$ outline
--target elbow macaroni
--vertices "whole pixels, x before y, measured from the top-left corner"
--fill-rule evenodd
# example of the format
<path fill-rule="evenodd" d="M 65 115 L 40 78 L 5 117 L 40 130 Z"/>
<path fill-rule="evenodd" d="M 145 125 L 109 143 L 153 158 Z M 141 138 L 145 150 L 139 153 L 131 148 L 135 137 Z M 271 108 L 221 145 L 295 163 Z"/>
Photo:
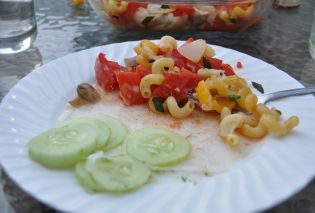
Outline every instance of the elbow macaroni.
<path fill-rule="evenodd" d="M 110 11 L 112 14 L 116 14 L 118 15 L 123 13 L 127 10 L 128 6 L 128 2 L 124 1 L 110 0 L 108 2 L 108 6 Z"/>
<path fill-rule="evenodd" d="M 168 58 L 162 57 L 164 58 L 160 58 L 155 61 L 152 65 L 152 73 L 155 74 L 162 74 L 163 76 L 165 68 L 169 68 L 167 69 L 172 70 L 174 66 L 175 63 L 173 59 L 172 58 Z"/>
<path fill-rule="evenodd" d="M 207 46 L 205 50 L 204 56 L 206 57 L 210 57 L 210 58 L 214 56 L 215 54 L 215 52 L 213 48 L 209 46 Z"/>
<path fill-rule="evenodd" d="M 278 136 L 283 136 L 289 133 L 294 127 L 298 125 L 299 121 L 299 119 L 295 116 L 288 118 L 285 122 L 281 123 L 275 119 L 275 118 L 268 114 L 263 114 L 261 117 L 259 122 L 257 126 L 255 127 L 250 126 L 249 124 L 245 124 L 245 125 L 241 127 L 241 130 L 242 134 L 250 138 L 260 138 L 265 136 L 268 132 L 272 132 L 276 134 Z"/>
<path fill-rule="evenodd" d="M 209 78 L 221 78 L 219 77 L 223 76 L 224 72 L 223 70 L 214 69 L 200 68 L 197 72 L 197 74 L 201 77 L 206 79 Z"/>
<path fill-rule="evenodd" d="M 163 36 L 160 41 L 159 43 L 159 47 L 163 52 L 170 53 L 175 49 L 177 49 L 177 43 L 175 39 L 173 37 L 169 36 Z"/>
<path fill-rule="evenodd" d="M 229 108 L 225 107 L 224 106 L 220 113 L 220 120 L 223 120 L 226 116 L 231 115 L 231 112 Z"/>
<path fill-rule="evenodd" d="M 164 79 L 164 76 L 160 74 L 149 74 L 145 76 L 141 79 L 140 85 L 140 89 L 141 95 L 145 98 L 150 98 L 151 96 L 151 86 L 154 85 L 158 85 L 162 83 Z"/>
<path fill-rule="evenodd" d="M 239 138 L 238 136 L 234 134 L 234 132 L 236 128 L 240 128 L 243 124 L 244 122 L 242 116 L 238 114 L 232 114 L 224 117 L 219 126 L 220 132 L 221 137 L 223 137 L 229 145 L 234 146 L 238 144 L 239 142 Z"/>
<path fill-rule="evenodd" d="M 136 58 L 136 62 L 141 65 L 145 67 L 150 68 L 151 67 L 153 62 L 158 58 L 157 53 L 158 55 L 159 48 L 156 44 L 148 40 L 142 40 L 134 49 L 137 55 Z"/>
<path fill-rule="evenodd" d="M 178 118 L 184 118 L 191 114 L 193 111 L 195 107 L 195 105 L 193 102 L 189 101 L 185 104 L 182 108 L 178 106 L 178 104 L 176 100 L 173 96 L 169 96 L 166 100 L 166 105 L 169 112 L 173 117 Z"/>
<path fill-rule="evenodd" d="M 224 81 L 218 78 L 214 78 L 216 79 L 207 79 L 206 81 L 206 85 L 209 90 L 213 90 L 212 89 L 216 90 L 218 94 L 222 97 L 227 97 L 228 95 L 228 89 L 227 85 L 223 82 Z"/>

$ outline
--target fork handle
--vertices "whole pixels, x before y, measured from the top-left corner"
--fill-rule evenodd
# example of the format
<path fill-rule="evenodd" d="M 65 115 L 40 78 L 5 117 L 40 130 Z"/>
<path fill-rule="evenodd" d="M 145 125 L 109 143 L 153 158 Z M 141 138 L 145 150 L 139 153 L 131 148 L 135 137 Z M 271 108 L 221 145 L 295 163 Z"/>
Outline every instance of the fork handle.
<path fill-rule="evenodd" d="M 268 101 L 274 100 L 290 96 L 293 96 L 302 95 L 315 93 L 315 87 L 311 87 L 307 88 L 302 88 L 286 90 L 272 93 L 268 98 Z"/>

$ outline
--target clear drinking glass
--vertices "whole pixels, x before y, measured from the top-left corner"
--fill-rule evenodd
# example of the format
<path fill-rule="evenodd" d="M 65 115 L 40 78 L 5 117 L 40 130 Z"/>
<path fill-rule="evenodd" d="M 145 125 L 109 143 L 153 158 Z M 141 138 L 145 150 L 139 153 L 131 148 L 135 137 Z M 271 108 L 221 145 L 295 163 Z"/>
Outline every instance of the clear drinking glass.
<path fill-rule="evenodd" d="M 36 23 L 34 5 L 34 0 L 0 0 L 0 54 L 8 54 L 20 52 L 29 48 L 36 37 Z"/>
<path fill-rule="evenodd" d="M 311 55 L 314 60 L 315 60 L 315 10 L 314 12 L 313 21 L 311 29 L 310 37 L 309 42 L 309 50 Z"/>

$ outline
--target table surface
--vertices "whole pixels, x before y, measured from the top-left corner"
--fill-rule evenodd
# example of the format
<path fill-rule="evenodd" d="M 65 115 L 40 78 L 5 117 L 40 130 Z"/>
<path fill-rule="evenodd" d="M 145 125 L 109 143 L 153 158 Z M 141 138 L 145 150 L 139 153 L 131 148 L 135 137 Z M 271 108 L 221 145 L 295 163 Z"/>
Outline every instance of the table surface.
<path fill-rule="evenodd" d="M 70 0 L 54 1 L 47 1 L 35 0 L 36 16 L 38 27 L 37 39 L 29 50 L 12 56 L 0 56 L 0 100 L 16 82 L 35 68 L 52 60 L 70 53 L 100 45 L 146 38 L 151 39 L 158 39 L 167 33 L 179 40 L 184 40 L 190 37 L 203 38 L 209 43 L 234 49 L 248 54 L 263 60 L 286 72 L 305 86 L 315 86 L 315 62 L 310 56 L 308 49 L 308 40 L 310 32 L 315 4 L 315 0 L 303 0 L 300 7 L 292 9 L 276 9 L 269 6 L 263 23 L 245 30 L 237 32 L 216 32 L 194 31 L 130 31 L 113 28 L 110 24 L 98 17 L 88 4 L 82 7 L 74 8 L 70 5 Z M 0 180 L 0 191 L 2 186 L 11 205 L 16 212 L 56 212 L 32 198 L 21 190 L 10 180 L 2 170 L 2 176 Z M 295 212 L 315 212 L 315 179 L 300 192 L 266 212 L 286 213 Z"/>

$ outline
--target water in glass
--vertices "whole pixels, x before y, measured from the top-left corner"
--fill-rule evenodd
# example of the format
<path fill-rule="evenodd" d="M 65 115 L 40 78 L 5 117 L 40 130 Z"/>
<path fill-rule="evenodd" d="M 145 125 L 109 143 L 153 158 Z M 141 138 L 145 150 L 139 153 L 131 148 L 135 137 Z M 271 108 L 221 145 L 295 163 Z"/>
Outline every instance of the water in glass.
<path fill-rule="evenodd" d="M 36 22 L 35 17 L 34 4 L 33 0 L 0 0 L 0 54 L 7 54 L 19 52 L 24 50 L 30 47 L 36 36 Z"/>

